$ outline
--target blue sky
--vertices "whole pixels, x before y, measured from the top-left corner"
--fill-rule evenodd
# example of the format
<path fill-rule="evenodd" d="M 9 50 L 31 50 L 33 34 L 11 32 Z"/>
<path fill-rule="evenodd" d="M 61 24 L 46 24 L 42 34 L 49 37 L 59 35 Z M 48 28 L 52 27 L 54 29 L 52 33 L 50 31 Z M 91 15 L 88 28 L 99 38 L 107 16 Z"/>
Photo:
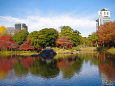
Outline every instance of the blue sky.
<path fill-rule="evenodd" d="M 112 21 L 115 20 L 115 0 L 0 0 L 0 26 L 3 25 L 7 27 L 12 26 L 17 22 L 23 22 L 27 24 L 29 29 L 29 32 L 31 32 L 35 30 L 39 30 L 46 27 L 53 27 L 59 30 L 59 27 L 64 25 L 68 25 L 75 29 L 79 30 L 83 36 L 88 36 L 86 35 L 90 34 L 96 30 L 95 25 L 95 21 L 97 17 L 97 11 L 102 9 L 103 8 L 108 8 L 111 12 L 111 17 Z"/>

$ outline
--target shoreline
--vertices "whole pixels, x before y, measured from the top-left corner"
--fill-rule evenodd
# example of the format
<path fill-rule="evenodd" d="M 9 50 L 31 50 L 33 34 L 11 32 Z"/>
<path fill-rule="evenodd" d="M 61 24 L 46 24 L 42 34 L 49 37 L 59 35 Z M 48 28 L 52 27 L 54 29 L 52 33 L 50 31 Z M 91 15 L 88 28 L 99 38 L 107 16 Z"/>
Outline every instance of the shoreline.
<path fill-rule="evenodd" d="M 107 53 L 115 55 L 115 47 L 111 47 L 107 48 L 109 47 L 103 47 L 105 48 L 101 47 L 97 49 L 100 50 L 98 51 L 105 53 Z"/>
<path fill-rule="evenodd" d="M 91 47 L 79 48 L 79 50 L 71 49 L 65 49 L 53 47 L 52 49 L 58 54 L 56 55 L 62 55 L 62 54 L 66 55 L 70 54 L 68 55 L 74 54 L 87 53 L 95 53 L 99 52 L 96 47 Z M 7 56 L 16 55 L 29 56 L 33 55 L 37 55 L 40 53 L 36 51 L 0 51 L 0 55 L 3 56 Z M 115 48 L 113 47 L 111 48 L 102 48 L 100 51 L 104 53 L 106 53 L 115 54 Z"/>

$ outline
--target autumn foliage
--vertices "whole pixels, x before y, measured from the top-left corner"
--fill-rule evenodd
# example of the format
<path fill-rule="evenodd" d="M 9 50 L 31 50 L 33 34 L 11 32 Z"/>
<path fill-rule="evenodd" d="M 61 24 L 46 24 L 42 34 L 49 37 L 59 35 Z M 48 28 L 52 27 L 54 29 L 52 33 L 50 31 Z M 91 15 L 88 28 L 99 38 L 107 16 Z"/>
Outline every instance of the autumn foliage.
<path fill-rule="evenodd" d="M 20 47 L 19 49 L 22 50 L 26 50 L 24 51 L 30 50 L 34 50 L 34 47 L 30 45 L 30 40 L 29 39 L 23 43 Z"/>
<path fill-rule="evenodd" d="M 98 44 L 102 45 L 103 44 L 106 46 L 115 46 L 115 22 L 110 22 L 106 23 L 104 25 L 100 25 L 98 28 L 97 32 L 99 39 L 99 40 Z"/>
<path fill-rule="evenodd" d="M 9 35 L 7 36 L 0 36 L 0 50 L 5 49 L 13 49 L 17 48 L 17 45 L 13 42 L 15 41 L 11 41 L 11 36 Z"/>
<path fill-rule="evenodd" d="M 72 48 L 73 44 L 73 41 L 72 43 L 68 37 L 59 37 L 56 41 L 56 45 L 59 46 L 66 48 Z"/>
<path fill-rule="evenodd" d="M 3 26 L 1 26 L 0 29 L 0 35 L 4 35 L 3 34 L 7 33 L 7 31 L 5 27 Z"/>
<path fill-rule="evenodd" d="M 4 40 L 9 42 L 14 43 L 14 41 L 11 41 L 11 36 L 9 35 L 7 36 L 0 36 L 0 40 Z"/>

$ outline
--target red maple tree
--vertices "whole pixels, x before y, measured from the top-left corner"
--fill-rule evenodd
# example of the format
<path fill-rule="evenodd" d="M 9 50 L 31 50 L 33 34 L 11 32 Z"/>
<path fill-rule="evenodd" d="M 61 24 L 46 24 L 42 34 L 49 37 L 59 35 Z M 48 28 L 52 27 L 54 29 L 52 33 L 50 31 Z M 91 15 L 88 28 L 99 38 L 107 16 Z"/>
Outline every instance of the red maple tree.
<path fill-rule="evenodd" d="M 11 41 L 11 36 L 9 35 L 7 36 L 0 36 L 0 40 L 3 40 L 8 41 L 12 43 L 16 43 L 13 41 Z"/>
<path fill-rule="evenodd" d="M 5 49 L 14 49 L 18 48 L 16 44 L 15 45 L 14 41 L 11 41 L 11 36 L 9 35 L 7 36 L 0 36 L 0 50 Z"/>
<path fill-rule="evenodd" d="M 24 50 L 25 51 L 30 50 L 34 50 L 34 47 L 30 45 L 30 40 L 28 38 L 27 41 L 26 41 L 20 46 L 19 50 Z"/>

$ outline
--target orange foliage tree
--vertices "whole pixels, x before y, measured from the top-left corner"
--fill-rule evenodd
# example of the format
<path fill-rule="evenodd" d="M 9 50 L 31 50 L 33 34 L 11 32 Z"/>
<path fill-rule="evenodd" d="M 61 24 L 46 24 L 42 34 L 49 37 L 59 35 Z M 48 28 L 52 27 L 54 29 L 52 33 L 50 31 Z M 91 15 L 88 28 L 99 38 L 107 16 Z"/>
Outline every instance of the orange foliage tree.
<path fill-rule="evenodd" d="M 99 39 L 98 45 L 99 44 L 103 44 L 105 46 L 115 46 L 115 22 L 110 22 L 106 23 L 102 25 L 99 26 L 97 32 Z"/>
<path fill-rule="evenodd" d="M 73 44 L 73 41 L 72 43 L 68 37 L 59 37 L 56 41 L 56 45 L 59 46 L 63 47 L 64 48 L 72 48 Z"/>

